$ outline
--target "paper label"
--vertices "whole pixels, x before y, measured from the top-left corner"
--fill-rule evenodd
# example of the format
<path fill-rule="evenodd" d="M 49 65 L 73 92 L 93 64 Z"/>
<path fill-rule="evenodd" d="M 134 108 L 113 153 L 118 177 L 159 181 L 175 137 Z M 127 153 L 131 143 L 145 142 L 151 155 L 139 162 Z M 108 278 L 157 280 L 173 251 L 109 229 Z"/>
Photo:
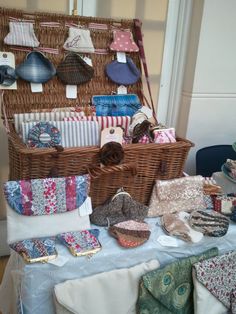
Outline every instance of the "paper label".
<path fill-rule="evenodd" d="M 84 57 L 83 59 L 88 65 L 92 67 L 92 59 L 88 57 Z"/>
<path fill-rule="evenodd" d="M 122 146 L 123 136 L 123 132 L 122 128 L 118 127 L 109 127 L 111 128 L 106 128 L 102 130 L 101 135 L 101 147 L 105 144 L 109 142 L 117 142 L 121 144 Z"/>
<path fill-rule="evenodd" d="M 120 85 L 117 89 L 117 94 L 127 94 L 127 87 L 123 85 Z"/>
<path fill-rule="evenodd" d="M 79 208 L 79 215 L 82 216 L 86 216 L 92 214 L 92 206 L 91 197 L 87 197 L 87 198 L 84 202 Z"/>
<path fill-rule="evenodd" d="M 31 88 L 31 92 L 34 93 L 38 93 L 43 92 L 43 87 L 42 83 L 30 83 Z"/>
<path fill-rule="evenodd" d="M 15 56 L 14 54 L 10 52 L 6 52 L 0 51 L 0 65 L 7 65 L 15 69 Z M 12 85 L 8 86 L 6 86 L 0 85 L 0 89 L 5 89 L 16 90 L 17 88 L 17 82 L 14 82 Z"/>
<path fill-rule="evenodd" d="M 146 115 L 148 119 L 153 117 L 153 112 L 150 108 L 146 106 L 141 106 L 143 107 L 139 110 L 142 112 Z"/>
<path fill-rule="evenodd" d="M 126 63 L 127 62 L 126 57 L 126 53 L 124 52 L 117 52 L 117 61 L 121 63 Z"/>
<path fill-rule="evenodd" d="M 162 235 L 158 237 L 157 240 L 162 246 L 177 247 L 178 247 L 178 243 L 176 239 L 170 236 Z"/>
<path fill-rule="evenodd" d="M 71 99 L 76 99 L 77 97 L 77 85 L 66 85 L 66 98 Z"/>

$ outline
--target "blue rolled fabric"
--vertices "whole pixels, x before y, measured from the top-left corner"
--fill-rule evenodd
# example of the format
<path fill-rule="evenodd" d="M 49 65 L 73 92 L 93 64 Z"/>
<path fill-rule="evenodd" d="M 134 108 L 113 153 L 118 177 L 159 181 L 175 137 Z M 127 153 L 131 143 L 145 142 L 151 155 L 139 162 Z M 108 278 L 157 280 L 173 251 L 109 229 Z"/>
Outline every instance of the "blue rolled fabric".
<path fill-rule="evenodd" d="M 106 65 L 105 70 L 106 73 L 109 78 L 114 82 L 121 85 L 128 85 L 135 84 L 140 78 L 141 74 L 139 70 L 134 63 L 131 58 L 127 57 L 126 58 L 127 63 L 122 63 L 115 60 L 110 63 Z"/>

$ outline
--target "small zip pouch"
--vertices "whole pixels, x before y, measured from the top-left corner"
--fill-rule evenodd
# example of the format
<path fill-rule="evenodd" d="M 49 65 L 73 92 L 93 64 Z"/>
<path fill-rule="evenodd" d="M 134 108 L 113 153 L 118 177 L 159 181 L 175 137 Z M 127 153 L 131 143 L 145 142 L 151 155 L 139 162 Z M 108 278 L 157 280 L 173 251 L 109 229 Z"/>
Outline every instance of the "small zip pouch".
<path fill-rule="evenodd" d="M 91 38 L 89 29 L 83 29 L 71 27 L 69 29 L 69 36 L 63 46 L 64 49 L 69 51 L 87 53 L 94 53 L 94 47 Z"/>
<path fill-rule="evenodd" d="M 132 33 L 128 30 L 120 31 L 122 30 L 114 30 L 113 33 L 113 41 L 110 46 L 110 48 L 112 51 L 123 52 L 138 52 L 139 50 L 139 49 L 136 43 L 134 42 Z"/>
<path fill-rule="evenodd" d="M 214 197 L 213 198 L 213 209 L 216 211 L 226 215 L 231 215 L 233 209 L 235 205 L 236 207 L 236 194 L 234 195 L 228 194 L 225 195 L 218 195 Z"/>
<path fill-rule="evenodd" d="M 72 254 L 72 255 L 76 256 L 91 255 L 96 253 L 102 249 L 101 245 L 98 239 L 99 234 L 99 230 L 97 229 L 90 229 L 88 230 L 76 231 L 68 232 L 57 235 L 57 237 L 69 250 Z"/>
<path fill-rule="evenodd" d="M 38 41 L 34 32 L 33 23 L 25 22 L 9 22 L 9 32 L 5 38 L 4 39 L 4 43 L 8 45 L 14 45 L 32 47 L 38 47 L 39 45 L 39 41 Z"/>
<path fill-rule="evenodd" d="M 166 128 L 162 129 L 155 129 L 151 132 L 153 132 L 154 142 L 157 143 L 171 143 L 176 142 L 175 129 L 173 128 Z"/>
<path fill-rule="evenodd" d="M 54 259 L 57 257 L 57 252 L 55 246 L 55 238 L 40 238 L 38 239 L 28 239 L 11 244 L 10 243 L 10 248 L 17 252 L 20 256 L 21 255 L 26 263 L 31 263 L 40 262 L 44 263 Z"/>
<path fill-rule="evenodd" d="M 95 106 L 96 110 L 96 115 L 99 116 L 133 116 L 135 112 L 141 108 L 142 106 L 140 101 L 137 95 L 135 94 L 127 94 L 125 95 L 97 95 L 92 97 L 92 104 Z"/>

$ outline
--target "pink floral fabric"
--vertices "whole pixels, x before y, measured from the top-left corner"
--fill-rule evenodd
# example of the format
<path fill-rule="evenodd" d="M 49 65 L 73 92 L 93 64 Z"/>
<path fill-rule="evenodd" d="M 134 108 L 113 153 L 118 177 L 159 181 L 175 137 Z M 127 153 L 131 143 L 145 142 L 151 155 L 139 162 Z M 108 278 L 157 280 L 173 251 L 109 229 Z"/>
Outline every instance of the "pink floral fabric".
<path fill-rule="evenodd" d="M 170 128 L 168 129 L 158 129 L 153 131 L 154 137 L 154 142 L 157 143 L 171 143 L 176 142 L 175 134 L 175 130 L 174 128 Z"/>
<path fill-rule="evenodd" d="M 199 281 L 221 302 L 233 313 L 236 313 L 236 258 L 236 251 L 232 251 L 234 252 L 229 252 L 223 255 L 219 256 L 194 264 L 194 267 L 196 271 L 196 276 Z"/>

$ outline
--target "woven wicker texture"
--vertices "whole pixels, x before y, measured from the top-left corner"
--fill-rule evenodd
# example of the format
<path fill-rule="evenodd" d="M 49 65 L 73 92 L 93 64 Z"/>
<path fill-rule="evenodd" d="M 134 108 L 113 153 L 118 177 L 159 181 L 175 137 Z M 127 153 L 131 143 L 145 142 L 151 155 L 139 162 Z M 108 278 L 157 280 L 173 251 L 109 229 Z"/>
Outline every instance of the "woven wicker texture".
<path fill-rule="evenodd" d="M 117 85 L 111 82 L 104 73 L 104 66 L 115 58 L 115 53 L 109 51 L 105 54 L 90 54 L 94 68 L 94 76 L 92 80 L 78 87 L 78 96 L 76 100 L 66 98 L 66 88 L 56 76 L 43 86 L 43 93 L 31 93 L 30 84 L 19 79 L 17 91 L 5 90 L 4 95 L 4 102 L 10 130 L 8 137 L 9 147 L 10 179 L 18 179 L 41 178 L 54 174 L 61 176 L 84 174 L 89 171 L 92 175 L 91 192 L 92 201 L 94 206 L 104 203 L 108 197 L 114 195 L 118 188 L 123 187 L 138 201 L 148 204 L 155 179 L 169 179 L 182 176 L 183 167 L 192 143 L 183 139 L 178 139 L 176 143 L 166 144 L 129 144 L 124 147 L 124 159 L 121 165 L 100 168 L 99 153 L 99 147 L 67 148 L 62 152 L 58 152 L 54 149 L 31 149 L 26 147 L 15 132 L 14 127 L 11 121 L 13 113 L 28 112 L 47 108 L 70 107 L 80 104 L 89 106 L 93 95 L 110 94 L 117 90 Z M 64 23 L 73 23 L 87 26 L 91 23 L 101 23 L 108 26 L 108 30 L 91 29 L 91 36 L 95 49 L 107 49 L 112 41 L 112 31 L 114 27 L 129 28 L 133 33 L 133 20 L 122 20 L 118 21 L 109 19 L 60 15 L 43 13 L 27 14 L 21 11 L 6 9 L 0 9 L 0 51 L 11 51 L 11 48 L 3 44 L 3 40 L 9 30 L 9 16 L 24 19 L 33 19 L 35 32 L 41 47 L 54 48 L 59 49 L 59 55 L 44 53 L 56 66 L 63 60 L 66 52 L 62 48 L 64 43 L 68 36 L 68 28 Z M 137 94 L 142 100 L 142 84 L 140 80 L 135 84 L 127 87 L 129 93 Z M 12 50 L 16 57 L 16 65 L 25 60 L 26 52 Z M 139 69 L 141 69 L 138 53 L 129 54 Z M 60 26 L 56 27 L 43 26 L 41 22 L 58 22 Z"/>

